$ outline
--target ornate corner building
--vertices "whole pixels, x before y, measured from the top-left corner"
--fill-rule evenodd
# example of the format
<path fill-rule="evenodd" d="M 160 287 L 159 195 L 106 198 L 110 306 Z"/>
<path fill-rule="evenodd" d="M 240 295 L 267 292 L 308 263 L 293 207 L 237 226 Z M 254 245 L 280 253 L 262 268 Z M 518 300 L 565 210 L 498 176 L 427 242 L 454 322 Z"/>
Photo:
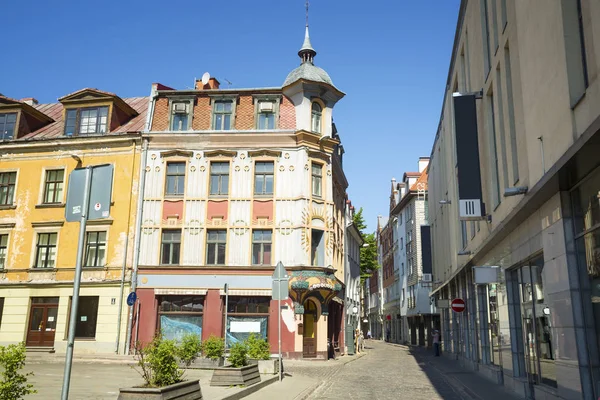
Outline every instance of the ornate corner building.
<path fill-rule="evenodd" d="M 136 308 L 131 341 L 149 341 L 158 330 L 171 338 L 177 338 L 190 331 L 205 339 L 212 335 L 225 336 L 228 344 L 243 340 L 252 332 L 268 339 L 274 352 L 277 348 L 277 302 L 271 299 L 272 276 L 275 265 L 281 260 L 289 274 L 290 298 L 282 312 L 283 355 L 294 358 L 327 358 L 327 340 L 340 349 L 344 349 L 344 253 L 346 190 L 348 184 L 342 168 L 343 148 L 332 117 L 333 107 L 344 95 L 332 82 L 328 74 L 313 63 L 316 52 L 311 45 L 307 26 L 304 43 L 298 54 L 302 63 L 288 75 L 281 87 L 223 89 L 215 78 L 198 80 L 193 90 L 178 90 L 159 84 L 152 87 L 147 130 L 144 134 L 141 173 L 143 203 L 138 255 L 134 261 L 139 304 Z"/>

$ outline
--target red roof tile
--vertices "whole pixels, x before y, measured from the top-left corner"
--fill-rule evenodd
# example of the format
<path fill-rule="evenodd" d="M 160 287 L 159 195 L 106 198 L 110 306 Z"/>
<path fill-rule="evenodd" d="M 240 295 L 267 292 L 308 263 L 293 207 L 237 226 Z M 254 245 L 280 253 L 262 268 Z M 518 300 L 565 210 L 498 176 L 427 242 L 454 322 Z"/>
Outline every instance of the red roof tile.
<path fill-rule="evenodd" d="M 427 186 L 428 178 L 427 170 L 424 170 L 420 175 L 416 182 L 411 186 L 410 190 L 413 191 L 418 191 L 420 185 L 422 190 L 428 190 L 428 184 Z"/>
<path fill-rule="evenodd" d="M 64 137 L 63 105 L 60 103 L 52 103 L 48 104 L 41 104 L 33 106 L 38 110 L 56 121 L 47 125 L 16 140 L 37 140 Z M 139 114 L 124 124 L 114 129 L 105 135 L 125 134 L 123 133 L 139 132 L 143 130 L 145 122 L 148 106 L 148 97 L 135 97 L 133 98 L 125 98 L 122 100 L 135 110 Z"/>

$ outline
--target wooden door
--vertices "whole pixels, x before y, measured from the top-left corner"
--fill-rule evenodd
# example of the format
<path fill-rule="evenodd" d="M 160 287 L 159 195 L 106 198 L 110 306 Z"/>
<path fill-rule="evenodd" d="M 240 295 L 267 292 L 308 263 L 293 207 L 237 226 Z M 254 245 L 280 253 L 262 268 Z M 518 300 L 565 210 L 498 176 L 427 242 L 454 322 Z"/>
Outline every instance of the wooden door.
<path fill-rule="evenodd" d="M 312 301 L 308 300 L 305 304 L 304 324 L 303 329 L 303 358 L 315 358 L 317 354 L 317 335 L 316 329 L 317 325 L 316 314 L 316 305 Z"/>
<path fill-rule="evenodd" d="M 58 304 L 39 304 L 33 303 L 31 307 L 26 344 L 28 346 L 52 347 L 54 343 L 57 320 L 58 308 Z"/>

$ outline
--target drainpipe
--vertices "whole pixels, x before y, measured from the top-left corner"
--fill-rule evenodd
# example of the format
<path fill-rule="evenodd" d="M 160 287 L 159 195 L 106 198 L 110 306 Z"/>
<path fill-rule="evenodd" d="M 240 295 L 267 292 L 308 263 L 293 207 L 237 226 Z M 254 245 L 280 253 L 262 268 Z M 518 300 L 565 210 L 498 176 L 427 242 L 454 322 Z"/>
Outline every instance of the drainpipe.
<path fill-rule="evenodd" d="M 135 292 L 137 288 L 137 278 L 140 252 L 141 232 L 142 217 L 144 193 L 146 173 L 146 169 L 148 145 L 148 141 L 146 138 L 142 138 L 142 150 L 140 172 L 140 178 L 138 194 L 138 200 L 136 214 L 136 218 L 134 250 L 133 254 L 134 258 L 131 279 L 131 292 Z M 129 308 L 129 316 L 126 339 L 125 354 L 129 354 L 130 350 L 133 318 L 133 306 Z"/>
<path fill-rule="evenodd" d="M 123 312 L 122 311 L 124 291 L 126 271 L 128 249 L 130 220 L 131 213 L 129 213 L 125 240 L 123 262 L 122 266 L 121 279 L 119 300 L 118 311 L 117 332 L 115 344 L 115 354 L 119 354 L 120 340 L 120 336 L 122 317 Z M 136 145 L 135 140 L 133 144 L 134 156 L 132 162 L 132 172 L 131 183 L 133 183 L 133 179 L 134 175 L 133 172 L 135 163 Z M 131 193 L 130 196 L 129 207 L 130 212 L 131 210 L 131 200 L 133 193 Z"/>
<path fill-rule="evenodd" d="M 546 173 L 544 156 L 544 152 L 543 137 L 541 136 L 537 138 L 540 142 L 541 159 L 543 172 L 543 176 Z"/>

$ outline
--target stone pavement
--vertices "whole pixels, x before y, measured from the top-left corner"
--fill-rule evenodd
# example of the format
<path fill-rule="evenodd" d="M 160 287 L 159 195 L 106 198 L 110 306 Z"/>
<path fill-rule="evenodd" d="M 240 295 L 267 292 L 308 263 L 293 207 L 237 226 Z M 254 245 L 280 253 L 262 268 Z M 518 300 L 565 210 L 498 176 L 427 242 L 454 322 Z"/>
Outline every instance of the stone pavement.
<path fill-rule="evenodd" d="M 87 362 L 74 362 L 72 370 L 69 400 L 114 400 L 118 397 L 119 387 L 128 387 L 140 385 L 143 381 L 139 374 L 129 365 L 107 361 L 91 363 Z M 54 362 L 45 362 L 38 360 L 26 364 L 25 371 L 32 371 L 35 375 L 29 379 L 39 393 L 27 396 L 27 400 L 31 399 L 48 400 L 60 399 L 64 369 L 64 363 Z M 225 399 L 242 391 L 246 388 L 212 387 L 208 384 L 213 372 L 209 370 L 186 370 L 185 379 L 199 379 L 204 399 L 211 400 Z M 272 377 L 261 375 L 262 382 Z"/>

